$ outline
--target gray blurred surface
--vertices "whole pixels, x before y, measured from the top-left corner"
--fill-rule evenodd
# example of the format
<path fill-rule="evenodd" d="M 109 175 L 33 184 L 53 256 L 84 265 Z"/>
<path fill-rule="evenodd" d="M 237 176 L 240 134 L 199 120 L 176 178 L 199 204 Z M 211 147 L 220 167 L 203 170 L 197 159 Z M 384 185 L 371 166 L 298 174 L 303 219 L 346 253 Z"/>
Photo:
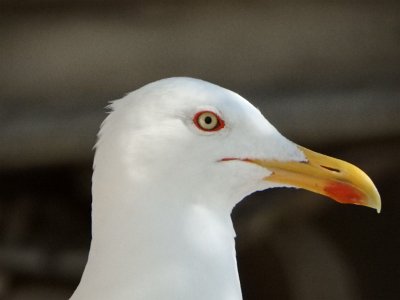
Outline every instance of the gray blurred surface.
<path fill-rule="evenodd" d="M 399 1 L 320 1 L 312 0 L 290 1 L 215 1 L 211 2 L 113 1 L 106 0 L 64 1 L 37 0 L 23 1 L 1 0 L 0 5 L 0 159 L 0 299 L 65 299 L 77 283 L 87 255 L 90 232 L 90 182 L 92 147 L 108 101 L 116 99 L 148 82 L 169 76 L 188 76 L 201 78 L 234 90 L 254 103 L 283 134 L 296 142 L 354 162 L 367 171 L 376 182 L 383 199 L 383 212 L 378 217 L 371 211 L 334 205 L 315 196 L 297 191 L 269 191 L 251 196 L 233 212 L 238 236 L 238 256 L 245 299 L 322 299 L 390 299 L 395 299 L 400 292 L 399 233 L 398 175 L 400 143 L 400 7 Z M 319 278 L 325 285 L 317 284 Z"/>
<path fill-rule="evenodd" d="M 353 2 L 295 1 L 285 4 L 275 1 L 226 4 L 222 2 L 205 4 L 201 2 L 166 4 L 157 1 L 143 2 L 117 2 L 113 5 L 107 1 L 62 2 L 59 7 L 55 1 L 37 1 L 21 2 L 4 1 L 0 14 L 1 58 L 0 70 L 1 116 L 0 138 L 4 141 L 0 151 L 2 165 L 38 165 L 48 162 L 57 163 L 88 158 L 98 125 L 104 116 L 102 108 L 110 101 L 148 82 L 168 76 L 187 76 L 198 77 L 218 83 L 245 94 L 270 117 L 279 128 L 290 136 L 308 143 L 339 141 L 341 137 L 357 136 L 361 139 L 382 136 L 391 137 L 400 131 L 400 122 L 391 122 L 399 117 L 400 45 L 398 35 L 400 24 L 399 5 L 395 2 Z"/>

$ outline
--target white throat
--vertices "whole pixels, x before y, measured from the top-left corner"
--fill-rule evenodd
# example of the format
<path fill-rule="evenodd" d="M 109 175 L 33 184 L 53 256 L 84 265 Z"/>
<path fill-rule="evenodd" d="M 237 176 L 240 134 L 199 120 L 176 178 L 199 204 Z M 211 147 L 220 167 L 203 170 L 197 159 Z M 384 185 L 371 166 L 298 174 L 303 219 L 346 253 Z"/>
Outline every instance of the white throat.
<path fill-rule="evenodd" d="M 200 204 L 181 199 L 183 194 L 174 195 L 166 192 L 164 202 L 160 201 L 160 190 L 143 184 L 137 185 L 126 182 L 121 178 L 106 178 L 101 172 L 103 166 L 96 166 L 93 178 L 93 237 L 88 262 L 80 284 L 72 299 L 108 299 L 123 300 L 130 299 L 145 300 L 158 299 L 173 300 L 202 299 L 229 300 L 242 299 L 236 264 L 234 241 L 234 232 L 230 216 L 226 210 L 212 211 Z M 108 174 L 113 173 L 108 168 Z"/>

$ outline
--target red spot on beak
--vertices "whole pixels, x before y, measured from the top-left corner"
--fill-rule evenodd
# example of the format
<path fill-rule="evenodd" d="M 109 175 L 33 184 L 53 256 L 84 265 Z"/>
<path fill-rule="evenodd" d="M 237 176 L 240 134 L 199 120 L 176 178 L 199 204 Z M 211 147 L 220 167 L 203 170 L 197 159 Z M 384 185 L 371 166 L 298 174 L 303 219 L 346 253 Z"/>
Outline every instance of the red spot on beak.
<path fill-rule="evenodd" d="M 334 182 L 330 182 L 324 189 L 327 195 L 328 196 L 332 198 L 341 203 L 358 204 L 363 204 L 362 201 L 363 197 L 360 191 L 349 185 L 345 183 Z"/>

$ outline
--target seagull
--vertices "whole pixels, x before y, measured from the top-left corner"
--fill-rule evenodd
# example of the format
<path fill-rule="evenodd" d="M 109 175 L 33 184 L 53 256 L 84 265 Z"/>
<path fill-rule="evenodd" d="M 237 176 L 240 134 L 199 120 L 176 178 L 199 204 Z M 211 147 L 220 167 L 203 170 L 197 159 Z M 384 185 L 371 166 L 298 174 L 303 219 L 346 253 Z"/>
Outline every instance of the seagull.
<path fill-rule="evenodd" d="M 70 300 L 240 300 L 242 297 L 237 267 L 234 241 L 235 235 L 230 214 L 234 206 L 246 196 L 256 191 L 277 187 L 290 187 L 301 188 L 324 195 L 339 202 L 367 206 L 380 211 L 381 205 L 379 193 L 368 176 L 352 164 L 311 151 L 288 140 L 275 129 L 252 104 L 234 92 L 202 80 L 184 77 L 164 79 L 148 84 L 109 105 L 111 111 L 103 123 L 98 135 L 92 181 L 92 238 L 88 260 L 79 285 Z"/>

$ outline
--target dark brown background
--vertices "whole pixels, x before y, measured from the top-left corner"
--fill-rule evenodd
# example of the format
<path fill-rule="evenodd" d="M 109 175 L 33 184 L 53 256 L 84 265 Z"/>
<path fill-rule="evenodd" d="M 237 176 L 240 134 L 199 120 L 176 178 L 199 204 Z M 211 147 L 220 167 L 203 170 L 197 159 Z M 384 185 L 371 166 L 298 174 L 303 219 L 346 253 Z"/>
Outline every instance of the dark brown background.
<path fill-rule="evenodd" d="M 78 1 L 34 0 L 20 1 L 0 0 L 0 299 L 67 299 L 78 282 L 87 256 L 90 234 L 90 185 L 92 149 L 98 127 L 105 114 L 103 108 L 109 100 L 116 99 L 148 82 L 170 76 L 192 76 L 211 81 L 237 91 L 259 107 L 267 118 L 286 136 L 300 144 L 355 163 L 371 175 L 382 195 L 383 209 L 379 216 L 371 209 L 339 205 L 308 192 L 293 190 L 273 190 L 255 194 L 240 204 L 233 214 L 238 235 L 237 246 L 244 299 L 398 299 L 400 288 L 399 235 L 400 98 L 400 1 L 322 1 L 314 0 L 282 1 L 178 1 L 160 1 L 84 0 Z"/>

